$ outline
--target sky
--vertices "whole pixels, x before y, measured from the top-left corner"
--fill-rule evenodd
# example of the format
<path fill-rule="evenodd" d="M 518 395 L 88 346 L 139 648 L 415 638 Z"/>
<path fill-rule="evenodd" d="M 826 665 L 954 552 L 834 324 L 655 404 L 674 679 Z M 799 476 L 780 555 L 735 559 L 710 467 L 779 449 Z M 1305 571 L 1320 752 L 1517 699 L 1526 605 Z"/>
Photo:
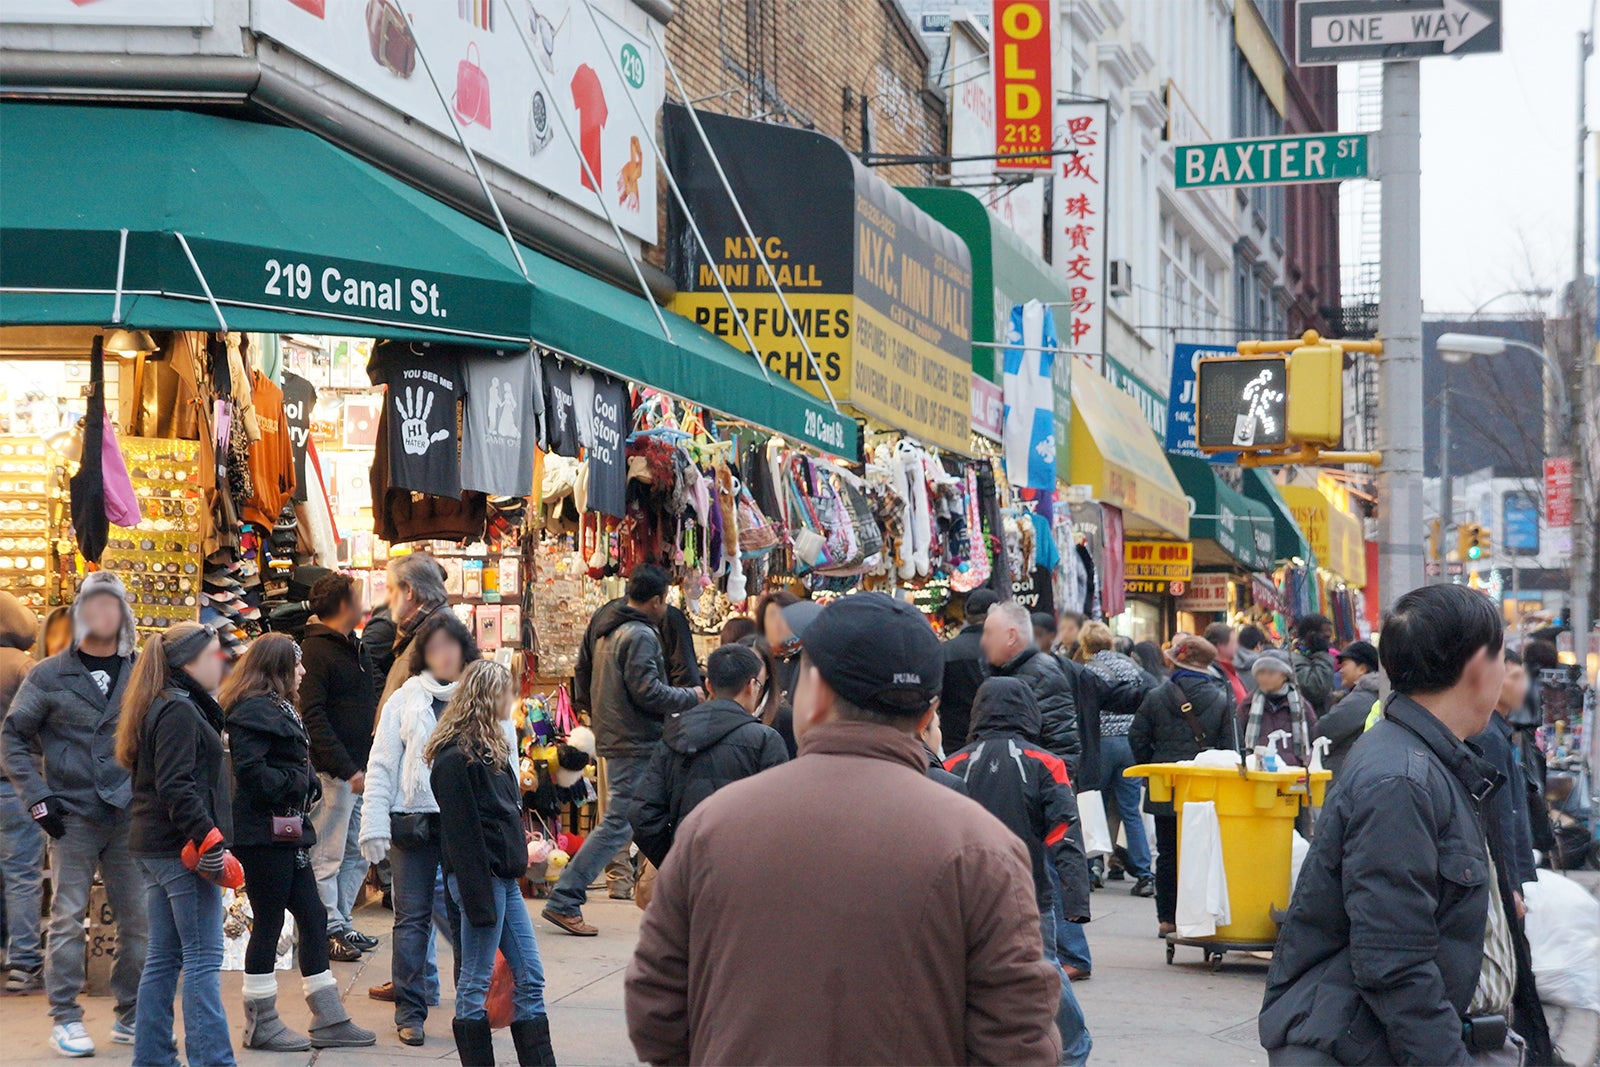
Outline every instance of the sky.
<path fill-rule="evenodd" d="M 1468 312 L 1509 289 L 1549 288 L 1558 292 L 1571 276 L 1576 126 L 1577 33 L 1589 22 L 1591 0 L 1504 0 L 1504 51 L 1498 54 L 1422 60 L 1422 283 L 1425 314 Z M 1353 183 L 1344 195 L 1344 261 L 1353 263 L 1359 254 L 1361 185 Z M 1596 245 L 1596 139 L 1588 140 L 1587 270 L 1594 272 Z M 1356 129 L 1358 68 L 1341 67 L 1341 129 Z M 1600 125 L 1600 58 L 1589 59 L 1589 127 Z M 1530 299 L 1513 295 L 1492 302 L 1488 311 L 1514 312 L 1529 309 Z"/>

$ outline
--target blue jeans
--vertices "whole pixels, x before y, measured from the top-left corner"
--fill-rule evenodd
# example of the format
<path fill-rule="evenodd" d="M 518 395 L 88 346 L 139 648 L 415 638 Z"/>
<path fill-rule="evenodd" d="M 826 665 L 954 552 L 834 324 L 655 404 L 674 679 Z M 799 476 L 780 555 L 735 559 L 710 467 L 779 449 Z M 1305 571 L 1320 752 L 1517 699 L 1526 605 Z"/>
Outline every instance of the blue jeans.
<path fill-rule="evenodd" d="M 352 929 L 351 913 L 368 866 L 358 849 L 362 797 L 351 792 L 348 782 L 325 774 L 319 774 L 324 795 L 309 814 L 318 839 L 309 852 L 320 896 L 328 912 L 327 929 L 330 936 L 342 934 Z"/>
<path fill-rule="evenodd" d="M 78 1000 L 84 982 L 86 965 L 84 919 L 96 870 L 100 875 L 118 927 L 118 949 L 110 980 L 118 1017 L 125 1020 L 133 1014 L 147 953 L 146 889 L 148 884 L 128 849 L 130 820 L 126 813 L 101 806 L 93 814 L 67 815 L 65 836 L 50 843 L 52 890 L 45 982 L 52 1017 L 58 1025 L 81 1020 L 84 1012 Z"/>
<path fill-rule="evenodd" d="M 5 934 L 4 957 L 8 967 L 37 971 L 43 966 L 41 909 L 46 834 L 31 817 L 8 782 L 0 781 L 0 885 L 4 886 L 0 904 Z"/>
<path fill-rule="evenodd" d="M 486 1000 L 498 949 L 505 956 L 513 978 L 513 1021 L 529 1021 L 545 1014 L 543 971 L 533 925 L 516 879 L 494 879 L 496 920 L 493 926 L 477 927 L 462 919 L 460 941 L 460 971 L 457 984 L 455 1018 L 465 1020 L 486 1019 Z M 459 907 L 460 895 L 455 876 L 447 877 L 448 891 Z"/>
<path fill-rule="evenodd" d="M 426 1020 L 428 1007 L 439 1002 L 440 986 L 433 947 L 435 931 L 442 933 L 459 952 L 458 915 L 443 906 L 440 878 L 440 849 L 437 840 L 418 848 L 391 847 L 390 855 L 394 925 L 391 974 L 395 992 L 395 1027 L 420 1026 Z"/>
<path fill-rule="evenodd" d="M 1151 852 L 1141 812 L 1142 779 L 1123 777 L 1123 771 L 1137 764 L 1126 736 L 1101 738 L 1102 780 L 1100 786 L 1109 825 L 1114 827 L 1113 814 L 1120 818 L 1126 836 L 1129 873 L 1136 878 L 1152 878 Z"/>
<path fill-rule="evenodd" d="M 1056 1017 L 1062 1044 L 1062 1064 L 1079 1067 L 1087 1062 L 1092 1046 L 1092 1042 L 1084 1016 L 1072 990 L 1071 984 L 1063 971 L 1061 975 L 1061 994 Z M 1060 922 L 1057 918 L 1061 906 L 1058 896 L 1049 907 L 1041 908 L 1041 928 L 1044 959 L 1060 969 L 1062 962 L 1056 947 L 1061 941 L 1060 926 L 1077 927 L 1081 929 L 1080 924 Z"/>
<path fill-rule="evenodd" d="M 1083 925 L 1067 921 L 1062 908 L 1062 887 L 1057 873 L 1052 862 L 1050 871 L 1054 893 L 1054 904 L 1053 913 L 1056 955 L 1062 965 L 1075 967 L 1085 972 L 1092 971 L 1091 953 Z"/>
<path fill-rule="evenodd" d="M 174 1005 L 181 975 L 186 1058 L 192 1066 L 229 1067 L 235 1063 L 228 1020 L 222 1003 L 220 974 L 223 954 L 223 909 L 221 888 L 188 870 L 177 857 L 137 857 L 137 863 L 147 884 L 147 908 L 150 930 L 148 954 L 139 989 L 133 1062 L 136 1067 L 171 1067 L 179 1063 L 174 1031 Z"/>
<path fill-rule="evenodd" d="M 634 803 L 634 796 L 649 763 L 648 757 L 607 757 L 606 762 L 608 788 L 606 812 L 600 823 L 587 837 L 560 877 L 548 900 L 548 909 L 556 914 L 571 915 L 580 914 L 587 897 L 587 889 L 616 854 L 632 842 L 633 830 L 628 818 Z"/>

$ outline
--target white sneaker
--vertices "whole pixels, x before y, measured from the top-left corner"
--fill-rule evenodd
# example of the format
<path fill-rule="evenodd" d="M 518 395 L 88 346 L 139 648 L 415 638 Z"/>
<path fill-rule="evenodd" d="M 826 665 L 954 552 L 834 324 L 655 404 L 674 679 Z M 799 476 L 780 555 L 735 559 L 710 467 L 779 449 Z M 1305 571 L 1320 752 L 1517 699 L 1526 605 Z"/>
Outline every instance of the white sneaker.
<path fill-rule="evenodd" d="M 111 1032 L 111 1039 L 114 1044 L 132 1046 L 135 1042 L 135 1027 L 133 1022 L 118 1018 L 113 1021 Z"/>
<path fill-rule="evenodd" d="M 54 1026 L 51 1033 L 51 1044 L 58 1055 L 69 1058 L 80 1058 L 93 1056 L 95 1052 L 95 1044 L 80 1020 Z"/>

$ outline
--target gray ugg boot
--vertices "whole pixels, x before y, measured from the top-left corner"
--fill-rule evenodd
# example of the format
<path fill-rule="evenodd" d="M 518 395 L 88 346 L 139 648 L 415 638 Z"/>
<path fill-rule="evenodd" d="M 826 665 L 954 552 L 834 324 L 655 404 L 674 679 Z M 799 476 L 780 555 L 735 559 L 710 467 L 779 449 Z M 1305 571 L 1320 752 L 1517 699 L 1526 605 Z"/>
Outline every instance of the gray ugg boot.
<path fill-rule="evenodd" d="M 548 1015 L 540 1015 L 530 1020 L 514 1021 L 509 1025 L 516 1050 L 519 1067 L 558 1067 L 552 1046 Z"/>
<path fill-rule="evenodd" d="M 243 1042 L 244 1048 L 275 1052 L 297 1052 L 309 1050 L 312 1046 L 311 1038 L 292 1030 L 283 1023 L 276 1008 L 276 995 L 244 999 L 245 1020 Z"/>
<path fill-rule="evenodd" d="M 326 986 L 308 994 L 306 1000 L 313 1013 L 310 1029 L 310 1043 L 312 1048 L 357 1047 L 370 1046 L 376 1044 L 376 1034 L 353 1023 L 342 1003 L 337 986 Z"/>

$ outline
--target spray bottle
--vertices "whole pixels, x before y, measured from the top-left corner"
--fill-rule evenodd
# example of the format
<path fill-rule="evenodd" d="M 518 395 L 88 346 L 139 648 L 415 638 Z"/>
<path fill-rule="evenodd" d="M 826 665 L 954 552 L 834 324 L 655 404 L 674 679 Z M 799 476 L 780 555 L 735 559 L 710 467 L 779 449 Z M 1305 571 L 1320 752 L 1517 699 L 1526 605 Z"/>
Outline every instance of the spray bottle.
<path fill-rule="evenodd" d="M 1263 761 L 1263 769 L 1274 772 L 1284 769 L 1284 765 L 1279 755 L 1278 742 L 1280 738 L 1287 745 L 1291 742 L 1292 736 L 1288 730 L 1278 730 L 1269 734 L 1267 739 L 1268 745 L 1266 757 Z"/>
<path fill-rule="evenodd" d="M 1319 772 L 1325 769 L 1323 765 L 1323 757 L 1331 748 L 1331 738 L 1323 736 L 1314 739 L 1312 743 L 1312 753 L 1308 770 L 1312 772 Z"/>

